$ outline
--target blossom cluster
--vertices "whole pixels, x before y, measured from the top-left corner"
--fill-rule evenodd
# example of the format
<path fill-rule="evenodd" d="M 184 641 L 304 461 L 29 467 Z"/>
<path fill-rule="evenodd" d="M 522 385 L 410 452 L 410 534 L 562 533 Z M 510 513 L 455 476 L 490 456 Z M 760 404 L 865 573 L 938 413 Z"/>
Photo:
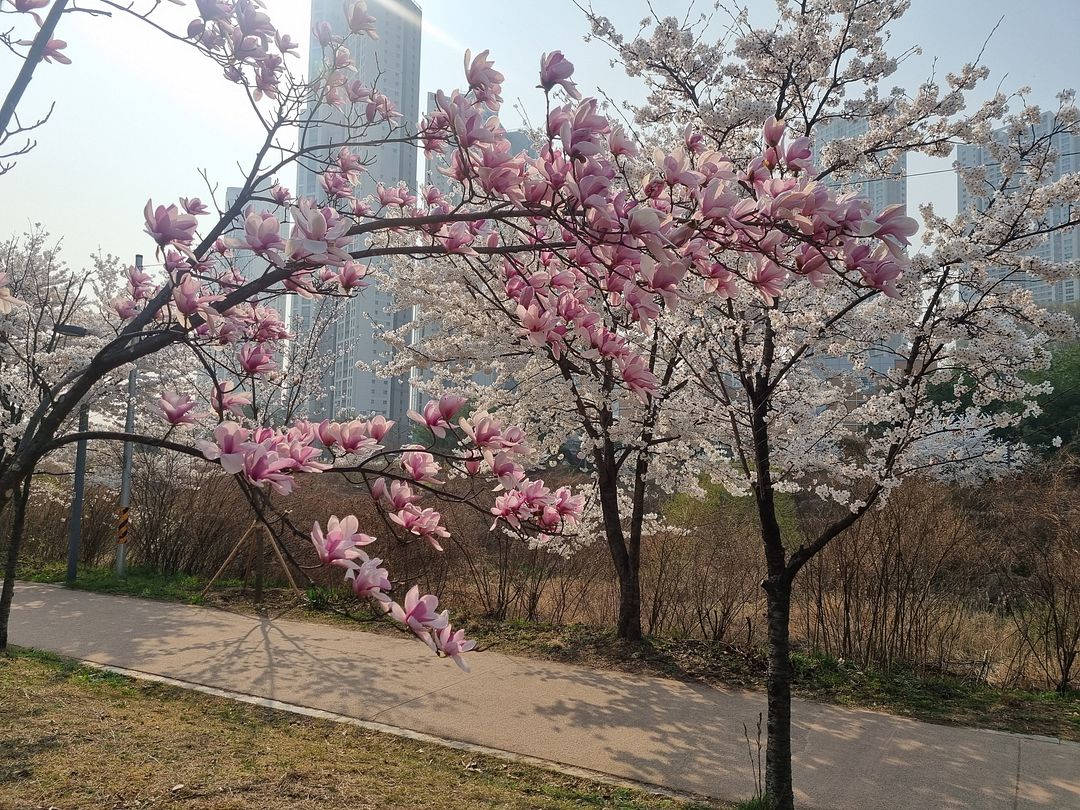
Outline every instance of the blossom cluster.
<path fill-rule="evenodd" d="M 529 480 L 518 459 L 527 451 L 523 430 L 515 426 L 505 426 L 485 412 L 470 418 L 461 418 L 458 423 L 461 453 L 450 460 L 450 464 L 460 464 L 467 475 L 475 476 L 485 470 L 498 481 L 496 490 L 501 492 L 491 510 L 496 522 L 504 520 L 516 530 L 530 524 L 540 532 L 573 531 L 582 512 L 585 499 L 564 487 L 552 492 L 540 480 Z M 381 559 L 371 557 L 362 549 L 376 540 L 360 531 L 357 517 L 350 515 L 343 518 L 331 517 L 325 532 L 316 522 L 310 536 L 321 561 L 344 568 L 346 579 L 356 596 L 371 600 L 431 647 L 466 667 L 460 656 L 476 646 L 450 625 L 447 611 L 437 612 L 438 599 L 433 595 L 421 596 L 414 585 L 400 605 L 390 597 L 391 581 Z M 439 483 L 440 468 L 433 455 L 418 445 L 407 445 L 397 458 L 397 475 L 377 477 L 370 488 L 376 503 L 404 533 L 424 540 L 438 551 L 444 550 L 440 541 L 450 536 L 437 510 L 420 505 L 422 490 Z M 454 429 L 450 423 L 465 403 L 463 399 L 452 395 L 428 402 L 421 413 L 412 412 L 413 419 L 428 426 L 441 439 Z"/>
<path fill-rule="evenodd" d="M 788 138 L 782 121 L 769 118 L 763 129 L 760 154 L 741 167 L 720 153 L 706 148 L 703 136 L 688 129 L 678 147 L 654 151 L 651 162 L 639 160 L 636 143 L 599 113 L 596 99 L 582 99 L 570 79 L 574 68 L 559 51 L 545 55 L 541 65 L 541 88 L 568 85 L 569 102 L 549 107 L 545 140 L 537 156 L 513 154 L 498 119 L 486 113 L 497 109 L 502 78 L 483 52 L 465 66 L 469 91 L 437 94 L 435 111 L 423 122 L 420 133 L 427 153 L 448 156 L 444 173 L 470 191 L 474 201 L 502 201 L 531 214 L 527 238 L 538 247 L 539 263 L 510 254 L 502 258 L 502 290 L 524 341 L 548 351 L 557 360 L 567 353 L 594 363 L 615 364 L 625 387 L 645 400 L 659 384 L 648 363 L 609 314 L 622 311 L 628 323 L 647 333 L 664 308 L 672 309 L 694 294 L 686 280 L 697 277 L 700 291 L 730 299 L 746 286 L 770 304 L 798 278 L 820 288 L 832 277 L 894 296 L 916 223 L 896 205 L 874 216 L 867 201 L 853 193 L 839 194 L 810 176 L 811 145 L 807 137 Z M 428 229 L 432 240 L 449 254 L 475 258 L 478 246 L 495 247 L 504 236 L 494 219 L 471 223 L 459 221 Z M 429 188 L 422 197 L 428 214 L 448 213 L 453 206 L 438 189 Z M 643 166 L 646 171 L 635 184 L 623 182 Z"/>

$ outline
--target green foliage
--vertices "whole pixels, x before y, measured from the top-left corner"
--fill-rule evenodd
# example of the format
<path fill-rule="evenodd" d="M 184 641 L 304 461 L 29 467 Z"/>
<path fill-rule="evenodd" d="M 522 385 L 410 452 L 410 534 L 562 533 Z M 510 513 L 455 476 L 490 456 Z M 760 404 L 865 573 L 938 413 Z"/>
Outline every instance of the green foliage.
<path fill-rule="evenodd" d="M 55 655 L 51 653 L 31 648 L 10 647 L 6 654 L 10 658 L 32 661 L 49 669 L 55 679 L 90 688 L 100 686 L 122 690 L 130 689 L 133 683 L 131 678 L 102 668 L 85 665 L 75 660 Z"/>
<path fill-rule="evenodd" d="M 676 494 L 666 501 L 663 508 L 665 518 L 676 526 L 691 529 L 749 522 L 758 527 L 759 521 L 756 504 L 752 496 L 735 496 L 719 485 L 705 479 L 701 484 L 706 493 L 705 498 L 698 498 L 682 493 Z M 789 493 L 775 493 L 776 512 L 785 543 L 798 545 L 799 532 L 795 496 Z"/>
<path fill-rule="evenodd" d="M 1038 416 L 1025 422 L 1020 431 L 1023 440 L 1046 453 L 1054 452 L 1053 442 L 1056 437 L 1061 437 L 1063 447 L 1075 446 L 1080 440 L 1080 343 L 1055 348 L 1050 368 L 1034 379 L 1049 381 L 1053 387 L 1053 392 L 1039 399 L 1043 412 Z"/>
<path fill-rule="evenodd" d="M 321 586 L 313 585 L 307 588 L 305 592 L 305 597 L 310 608 L 321 611 L 328 609 L 332 602 L 333 598 L 333 592 L 329 589 Z"/>
<path fill-rule="evenodd" d="M 874 707 L 932 722 L 947 724 L 983 726 L 1021 732 L 1049 734 L 1069 739 L 1080 739 L 1080 690 L 1063 695 L 1050 691 L 996 687 L 944 672 L 917 672 L 901 666 L 884 669 L 862 667 L 856 663 L 824 655 L 795 651 L 792 658 L 796 691 L 808 697 L 842 705 Z"/>
<path fill-rule="evenodd" d="M 1054 347 L 1050 367 L 1044 371 L 1025 374 L 1026 379 L 1033 383 L 1050 382 L 1053 392 L 1038 398 L 1042 412 L 1038 416 L 1025 419 L 1018 427 L 999 430 L 1001 438 L 1026 444 L 1044 455 L 1053 455 L 1058 449 L 1053 444 L 1060 436 L 1062 448 L 1077 447 L 1080 443 L 1080 343 L 1071 343 Z M 952 382 L 934 385 L 930 391 L 930 399 L 939 402 L 956 399 Z M 1006 408 L 1015 414 L 1018 406 L 993 403 L 983 408 L 989 414 Z M 966 405 L 970 405 L 970 396 L 965 394 L 960 400 Z"/>
<path fill-rule="evenodd" d="M 129 569 L 125 578 L 118 578 L 111 567 L 80 567 L 77 578 L 72 586 L 79 589 L 104 593 L 123 594 L 156 600 L 195 603 L 206 583 L 205 578 L 182 573 L 162 574 L 149 569 L 138 567 Z M 66 567 L 64 563 L 49 563 L 35 566 L 29 564 L 18 571 L 18 577 L 26 581 L 42 583 L 65 583 Z M 240 586 L 240 581 L 219 579 L 215 585 L 222 587 Z"/>

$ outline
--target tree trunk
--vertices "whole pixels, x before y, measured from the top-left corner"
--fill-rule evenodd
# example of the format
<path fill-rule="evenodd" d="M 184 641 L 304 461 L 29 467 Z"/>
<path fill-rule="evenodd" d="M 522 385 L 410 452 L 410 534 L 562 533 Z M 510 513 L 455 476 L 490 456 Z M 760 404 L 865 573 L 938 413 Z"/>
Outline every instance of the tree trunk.
<path fill-rule="evenodd" d="M 8 630 L 18 558 L 24 531 L 26 508 L 31 486 L 31 480 L 29 476 L 21 487 L 16 490 L 15 511 L 13 516 L 6 558 L 3 586 L 0 592 L 0 651 L 6 650 L 8 645 Z"/>
<path fill-rule="evenodd" d="M 605 534 L 619 582 L 619 606 L 617 630 L 619 639 L 635 643 L 643 639 L 641 616 L 639 538 L 631 537 L 628 544 L 619 507 L 617 481 L 614 459 L 611 454 L 598 451 L 596 455 L 598 467 L 598 486 Z"/>
<path fill-rule="evenodd" d="M 794 810 L 791 755 L 791 672 L 789 630 L 791 584 L 784 576 L 766 580 L 768 615 L 768 670 L 767 679 L 768 731 L 766 754 L 766 795 L 772 810 Z"/>
<path fill-rule="evenodd" d="M 628 564 L 625 570 L 618 570 L 620 599 L 617 630 L 619 639 L 636 643 L 642 640 L 640 580 L 639 565 L 633 566 Z"/>

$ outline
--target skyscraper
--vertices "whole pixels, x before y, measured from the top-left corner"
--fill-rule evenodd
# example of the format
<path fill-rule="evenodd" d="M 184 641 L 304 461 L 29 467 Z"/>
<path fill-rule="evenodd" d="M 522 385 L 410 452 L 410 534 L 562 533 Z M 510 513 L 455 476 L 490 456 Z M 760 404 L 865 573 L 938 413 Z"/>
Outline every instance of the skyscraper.
<path fill-rule="evenodd" d="M 1074 277 L 1051 283 L 1027 274 L 1013 274 L 1006 283 L 1028 288 L 1037 304 L 1046 305 L 1074 303 L 1080 301 L 1080 279 Z M 1070 262 L 1080 258 L 1080 228 L 1072 227 L 1053 232 L 1032 254 L 1042 259 L 1053 262 Z M 1052 147 L 1059 156 L 1053 173 L 1046 181 L 1051 182 L 1073 172 L 1080 171 L 1080 135 L 1065 132 L 1055 134 L 1051 140 Z M 987 186 L 1000 187 L 1003 178 L 1000 165 L 984 146 L 960 145 L 957 151 L 957 160 L 961 167 L 985 166 Z M 970 193 L 962 179 L 957 177 L 958 211 L 962 213 L 982 208 L 986 203 L 986 199 Z M 1030 135 L 1035 138 L 1045 138 L 1054 128 L 1054 113 L 1046 111 L 1032 128 Z M 1070 213 L 1066 206 L 1057 206 L 1048 212 L 1048 225 L 1053 226 L 1068 221 Z M 1007 136 L 1006 129 L 994 132 L 994 139 L 1002 143 Z M 991 268 L 990 273 L 1001 277 L 1011 270 Z"/>
<path fill-rule="evenodd" d="M 393 328 L 409 321 L 408 313 L 390 313 L 391 299 L 373 285 L 349 301 L 324 337 L 322 350 L 334 359 L 324 381 L 325 398 L 310 404 L 311 419 L 375 412 L 401 422 L 408 407 L 408 385 L 406 380 L 384 379 L 356 366 L 388 360 L 388 348 L 375 337 L 376 330 Z M 378 39 L 352 38 L 351 49 L 359 78 L 390 98 L 410 128 L 415 128 L 419 118 L 419 83 L 421 36 L 421 10 L 413 0 L 367 0 L 369 13 L 376 19 Z M 402 181 L 414 187 L 417 173 L 416 149 L 408 144 L 393 143 L 366 150 L 362 156 L 367 165 L 356 193 L 360 198 L 374 193 L 378 184 L 395 185 Z M 327 22 L 336 35 L 348 34 L 341 0 L 312 0 L 309 76 L 323 73 L 323 50 L 314 31 Z M 305 144 L 328 144 L 348 138 L 337 118 L 307 126 L 303 134 Z M 310 168 L 299 169 L 297 194 L 318 199 L 322 196 L 318 173 Z M 313 302 L 298 298 L 294 314 L 302 321 L 313 317 Z"/>
<path fill-rule="evenodd" d="M 891 205 L 907 205 L 907 186 L 906 181 L 907 157 L 905 152 L 888 170 L 888 177 L 871 178 L 855 173 L 841 181 L 829 177 L 825 182 L 833 188 L 852 188 L 868 199 L 876 215 Z M 857 137 L 867 132 L 868 126 L 865 119 L 830 121 L 815 130 L 813 147 L 815 164 L 820 165 L 820 155 L 825 146 L 834 141 Z M 870 349 L 866 359 L 867 366 L 873 375 L 885 375 L 895 367 L 899 338 L 894 336 L 881 347 Z M 825 359 L 823 364 L 826 370 L 849 372 L 852 366 L 849 359 L 842 357 L 830 357 Z"/>
<path fill-rule="evenodd" d="M 446 154 L 433 153 L 426 158 L 423 183 L 437 188 L 446 198 L 460 203 L 460 185 L 445 175 L 441 170 L 449 167 L 452 153 L 449 149 Z M 428 392 L 424 390 L 424 384 L 433 380 L 437 375 L 430 370 L 413 367 L 410 376 L 410 399 L 412 408 L 419 411 L 428 397 Z M 534 157 L 538 154 L 528 132 L 524 130 L 506 130 L 506 138 L 510 145 L 511 152 L 516 154 L 524 151 Z M 417 324 L 412 331 L 412 343 L 416 344 L 437 334 L 440 328 L 437 323 L 420 323 L 419 311 L 412 313 L 417 319 Z M 480 386 L 490 386 L 495 382 L 492 374 L 478 373 L 471 378 Z M 428 116 L 436 110 L 436 95 L 430 91 L 427 95 L 426 111 Z"/>
<path fill-rule="evenodd" d="M 878 213 L 892 205 L 907 205 L 907 191 L 905 175 L 907 168 L 907 157 L 905 152 L 888 171 L 889 177 L 869 179 L 858 173 L 844 179 L 842 185 L 852 187 L 871 202 L 874 212 Z M 820 153 L 825 146 L 835 141 L 858 137 L 866 133 L 869 128 L 865 119 L 846 120 L 836 119 L 822 125 L 814 131 L 814 159 L 816 164 L 820 165 Z M 825 181 L 831 186 L 840 186 L 841 182 L 830 178 Z"/>

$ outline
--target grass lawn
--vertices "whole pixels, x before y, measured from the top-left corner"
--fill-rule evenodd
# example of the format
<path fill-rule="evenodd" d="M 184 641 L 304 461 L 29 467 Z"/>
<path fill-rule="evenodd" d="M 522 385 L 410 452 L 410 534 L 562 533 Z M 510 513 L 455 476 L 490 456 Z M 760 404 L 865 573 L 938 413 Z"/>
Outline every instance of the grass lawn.
<path fill-rule="evenodd" d="M 533 767 L 250 705 L 159 684 L 138 681 L 34 651 L 18 650 L 0 659 L 0 807 L 16 810 L 107 808 L 182 808 L 186 810 L 291 810 L 340 808 L 381 810 L 454 807 L 542 809 L 619 808 L 633 810 L 700 810 L 711 805 L 685 803 L 626 789 L 599 784 Z"/>
<path fill-rule="evenodd" d="M 1062 696 L 1053 692 L 998 688 L 969 682 L 946 674 L 913 672 L 902 669 L 879 671 L 817 655 L 794 653 L 795 693 L 805 698 L 833 704 L 878 709 L 930 722 L 1047 735 L 1080 742 L 1080 690 Z M 555 627 L 519 622 L 495 622 L 457 614 L 454 620 L 485 648 L 559 661 L 720 685 L 758 689 L 764 687 L 765 663 L 761 655 L 748 656 L 726 645 L 685 639 L 651 638 L 636 647 L 620 643 L 611 629 L 585 626 Z M 190 603 L 196 603 L 205 580 L 183 575 L 166 576 L 133 569 L 125 581 L 117 580 L 107 568 L 82 570 L 75 586 L 84 589 Z M 368 631 L 399 633 L 396 627 L 369 618 L 366 609 L 349 597 L 343 599 L 323 591 L 310 594 L 322 609 L 298 605 L 288 590 L 267 589 L 266 603 L 271 616 L 352 626 Z M 210 593 L 204 603 L 243 611 L 255 609 L 234 580 Z M 62 583 L 65 574 L 61 565 L 19 573 L 26 580 Z"/>

